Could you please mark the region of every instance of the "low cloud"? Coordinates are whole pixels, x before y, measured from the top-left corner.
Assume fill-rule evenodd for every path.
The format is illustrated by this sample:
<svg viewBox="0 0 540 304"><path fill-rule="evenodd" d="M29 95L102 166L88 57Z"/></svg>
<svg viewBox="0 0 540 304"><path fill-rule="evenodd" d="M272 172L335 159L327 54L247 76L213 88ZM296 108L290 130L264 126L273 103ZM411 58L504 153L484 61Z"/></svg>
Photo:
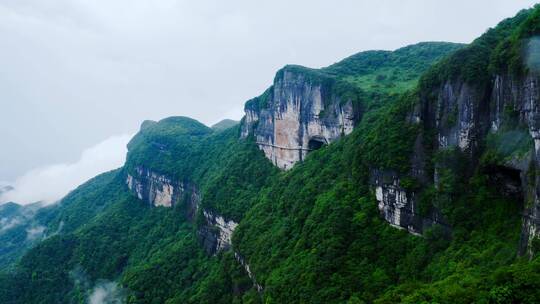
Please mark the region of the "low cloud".
<svg viewBox="0 0 540 304"><path fill-rule="evenodd" d="M40 225L34 222L34 217L37 210L41 208L41 204L35 204L33 205L29 205L19 209L13 214L8 214L1 218L0 219L0 234L7 232L12 229L17 229L21 227L26 230L27 237L27 241L33 241L42 238L46 229L46 227Z"/></svg>
<svg viewBox="0 0 540 304"><path fill-rule="evenodd" d="M34 241L43 238L46 227L41 225L37 226L29 227L26 229L27 237L27 241Z"/></svg>
<svg viewBox="0 0 540 304"><path fill-rule="evenodd" d="M85 270L79 265L78 265L69 272L70 277L74 284L76 289L86 291L87 299L86 303L91 304L118 304L125 303L127 290L118 285L116 282L105 280L99 280L94 284L89 278Z"/></svg>
<svg viewBox="0 0 540 304"><path fill-rule="evenodd" d="M5 193L9 191L13 190L13 187L6 182L0 181L0 196L3 193Z"/></svg>
<svg viewBox="0 0 540 304"><path fill-rule="evenodd" d="M14 189L0 194L0 203L12 201L21 204L27 204L40 201L47 203L53 203L60 199L72 190L89 179L99 174L119 167L123 165L127 150L126 146L132 135L112 136L94 146L84 150L79 160L73 163L66 163L56 164L35 169L28 172L18 178L11 184Z"/></svg>
<svg viewBox="0 0 540 304"><path fill-rule="evenodd" d="M1 233L17 226L23 223L24 222L22 218L18 217L13 218L9 218L5 217L0 219L0 233Z"/></svg>
<svg viewBox="0 0 540 304"><path fill-rule="evenodd" d="M532 38L526 43L525 65L526 64L530 71L531 71L537 74L540 73L540 36L536 36Z"/></svg>
<svg viewBox="0 0 540 304"><path fill-rule="evenodd" d="M113 282L103 282L96 285L89 296L88 301L89 304L119 304L124 303L125 295L125 291L119 287L117 283Z"/></svg>

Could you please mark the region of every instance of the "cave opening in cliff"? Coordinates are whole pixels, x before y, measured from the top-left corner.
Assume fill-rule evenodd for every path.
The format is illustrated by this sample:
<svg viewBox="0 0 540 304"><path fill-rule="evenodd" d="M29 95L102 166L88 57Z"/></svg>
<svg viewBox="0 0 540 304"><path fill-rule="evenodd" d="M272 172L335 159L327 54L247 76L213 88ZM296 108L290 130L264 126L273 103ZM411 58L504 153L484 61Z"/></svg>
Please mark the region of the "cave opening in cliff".
<svg viewBox="0 0 540 304"><path fill-rule="evenodd" d="M324 138L318 137L314 137L310 139L308 143L308 149L311 151L317 150L327 144L326 140Z"/></svg>
<svg viewBox="0 0 540 304"><path fill-rule="evenodd" d="M521 175L521 171L517 169L505 166L499 165L490 165L485 168L485 173L487 174L490 184L492 184L498 192L504 195L515 199L521 202L523 201L523 189Z"/></svg>

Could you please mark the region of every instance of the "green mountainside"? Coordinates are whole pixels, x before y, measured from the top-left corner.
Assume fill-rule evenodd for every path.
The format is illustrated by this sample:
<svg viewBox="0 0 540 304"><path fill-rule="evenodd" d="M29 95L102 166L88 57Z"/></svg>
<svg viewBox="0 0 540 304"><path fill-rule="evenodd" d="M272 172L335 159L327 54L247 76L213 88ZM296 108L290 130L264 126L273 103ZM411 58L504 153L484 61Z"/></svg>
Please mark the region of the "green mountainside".
<svg viewBox="0 0 540 304"><path fill-rule="evenodd" d="M445 42L424 42L404 47L392 52L388 51L370 51L358 53L328 67L323 69L324 72L337 76L359 87L365 91L374 94L380 94L381 92L394 93L401 93L412 88L416 85L421 74L429 68L431 64L450 52L460 49L464 45Z"/></svg>
<svg viewBox="0 0 540 304"><path fill-rule="evenodd" d="M24 221L0 232L0 303L85 303L97 292L106 292L110 303L527 303L540 303L540 260L535 253L540 249L535 238L523 249L523 211L535 204L533 198L505 190L506 172L533 157L535 149L520 108L504 106L502 122L496 129L481 119L474 120L476 145L460 150L463 141L442 147L441 133L449 138L470 112L490 113L495 74L513 79L513 93L519 90L518 82L532 73L523 52L524 40L540 34L540 6L502 22L469 45L435 42L421 43L396 50L362 52L320 70L290 65L276 74L276 79L291 70L314 82L331 82L341 96L358 95L364 110L352 133L311 152L290 170L279 170L265 156L253 135L242 138L242 125L228 120L210 128L188 117L170 117L157 122L145 121L129 145L125 167L98 176L78 187L55 205L39 208L9 204L0 206L0 218L10 221L24 215ZM394 227L381 215L378 188L374 188L373 173L385 171L400 179L392 185L416 199L415 216L427 218L435 214L444 219L426 227L419 235L404 227ZM236 223L230 248L219 250L209 244L222 222ZM170 208L153 206L148 200L161 199L171 193L154 190L158 181L182 190ZM476 92L450 104L440 103L456 87ZM527 182L533 189L537 176L533 161L525 162ZM270 91L248 102L267 109ZM462 110L460 100L469 101L480 95L474 111ZM133 182L136 177L148 179L149 189ZM28 243L29 229L40 233Z"/></svg>
<svg viewBox="0 0 540 304"><path fill-rule="evenodd" d="M214 130L219 131L225 130L239 124L239 122L234 120L228 119L224 119L213 125L210 127Z"/></svg>

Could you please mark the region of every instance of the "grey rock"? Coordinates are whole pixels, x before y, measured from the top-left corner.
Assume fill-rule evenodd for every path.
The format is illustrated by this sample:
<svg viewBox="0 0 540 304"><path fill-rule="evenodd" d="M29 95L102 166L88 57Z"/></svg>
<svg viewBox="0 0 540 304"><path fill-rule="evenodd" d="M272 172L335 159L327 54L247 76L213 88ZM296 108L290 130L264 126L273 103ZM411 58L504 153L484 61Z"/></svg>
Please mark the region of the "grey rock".
<svg viewBox="0 0 540 304"><path fill-rule="evenodd" d="M371 174L372 178L371 182L375 189L375 195L378 202L378 208L383 218L391 225L396 228L405 230L415 235L420 236L426 229L436 224L448 230L451 229L435 208L428 215L422 215L419 211L416 193L403 188L398 174L392 171L387 171L373 170Z"/></svg>
<svg viewBox="0 0 540 304"><path fill-rule="evenodd" d="M201 197L198 188L190 182L177 180L140 166L135 168L135 173L126 173L126 184L133 194L143 201L155 207L175 207L182 203L189 221L194 222L200 207ZM204 219L203 224L199 226L199 234L202 243L207 252L213 254L219 251L231 248L231 242L232 234L238 224L234 221L228 220L208 210L200 210Z"/></svg>
<svg viewBox="0 0 540 304"><path fill-rule="evenodd" d="M521 236L520 253L527 253L533 239L540 237L540 176L531 184L527 178L528 172L531 168L540 169L540 80L538 75L530 74L522 78L517 78L507 75L494 75L491 83L485 86L470 84L458 79L448 80L432 92L423 92L419 105L410 116L409 121L423 125L424 129L435 131L436 137L433 146L437 151L456 147L467 156L472 165L466 174L471 174L482 152L482 144L490 133L498 132L509 118L506 112L510 109L517 114L518 123L525 126L534 143L534 149L521 158L508 159L500 168L488 168L490 179L499 186L499 190L508 195L519 197L524 201L523 226ZM415 201L418 194L413 191L408 191L401 186L400 176L394 172L381 172L375 169L372 173L372 184L375 188L380 212L384 219L394 226L417 234L434 224L446 225L444 219L436 210L431 214L423 217L418 214ZM422 144L425 140L420 133L416 141L411 161L411 171L409 175L415 178L422 184L438 184L438 169L436 164L433 176L428 176L424 167L426 153Z"/></svg>
<svg viewBox="0 0 540 304"><path fill-rule="evenodd" d="M247 102L245 108L245 115L241 127L241 137L245 138L251 135L255 137L256 142L267 158L271 160L277 167L287 170L306 157L307 153L352 132L358 118L358 110L354 108L351 100L343 100L333 92L333 82L332 78L314 80L304 73L286 67L277 74L272 87L265 92L262 96Z"/></svg>

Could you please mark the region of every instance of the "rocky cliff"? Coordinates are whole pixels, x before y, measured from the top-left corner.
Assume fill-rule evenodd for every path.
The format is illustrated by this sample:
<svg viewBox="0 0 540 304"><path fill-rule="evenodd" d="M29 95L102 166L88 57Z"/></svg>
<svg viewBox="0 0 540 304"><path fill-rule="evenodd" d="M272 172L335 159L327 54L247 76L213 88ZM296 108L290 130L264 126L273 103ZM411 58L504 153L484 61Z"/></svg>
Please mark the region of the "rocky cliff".
<svg viewBox="0 0 540 304"><path fill-rule="evenodd" d="M149 203L151 206L158 206L171 207L177 204L184 193L186 185L182 182L173 181L173 180L165 176L154 172L148 169L139 166L135 170L135 174L127 174L126 179L126 183L128 187L139 199Z"/></svg>
<svg viewBox="0 0 540 304"><path fill-rule="evenodd" d="M526 129L530 135L532 144L528 154L524 156L517 155L504 162L505 174L510 180L510 174L515 173L515 184L522 193L525 208L523 222L521 251L525 251L539 235L540 229L540 177L537 173L540 166L540 76L530 73L524 77L516 78L509 75L499 75L495 76L490 98L490 120L491 132L497 132L510 117L508 112L515 115L518 120Z"/></svg>
<svg viewBox="0 0 540 304"><path fill-rule="evenodd" d="M507 195L513 195L523 202L524 212L521 250L524 251L538 235L540 225L540 200L539 196L540 184L536 171L540 166L539 150L540 146L539 130L540 124L539 107L540 103L539 76L530 73L522 77L494 74L486 85L475 86L461 79L447 80L430 92L424 92L420 97L420 106L414 114L425 130L431 130L434 135L431 139L424 139L424 144L430 145L435 153L457 149L465 156L464 160L469 166L459 174L470 175L480 161L481 155L493 148L501 157L497 163L486 168L491 181L496 183L499 190ZM408 190L401 183L399 174L375 172L374 183L381 213L388 222L414 233L419 233L434 223L446 225L444 220L437 212L421 216L418 210L417 191ZM411 159L412 169L409 175L428 184L438 185L441 171L447 169L448 164L435 161L433 171L425 169L426 163L416 162L415 157L420 154L426 154L426 145L418 145L415 150Z"/></svg>
<svg viewBox="0 0 540 304"><path fill-rule="evenodd" d="M285 67L277 72L272 86L260 96L247 102L245 106L245 116L241 124L241 137L245 138L251 135L255 138L257 145L272 162L281 169L290 169L296 162L304 160L308 153L334 141L344 135L350 134L364 113L386 102L386 98L413 88L421 74L441 58L464 46L460 44L437 42L423 42L391 51L370 51L357 53L325 68L315 69L291 65Z"/></svg>
<svg viewBox="0 0 540 304"><path fill-rule="evenodd" d="M242 123L242 138L253 135L258 146L275 165L283 169L290 169L297 161L302 161L309 152L329 143L344 135L351 133L358 118L358 109L354 106L352 98L340 97L335 91L335 80L329 76L323 75L312 75L314 71L305 68L293 67L286 67L277 73L273 86L261 96L247 102L245 106L245 117Z"/></svg>
<svg viewBox="0 0 540 304"><path fill-rule="evenodd" d="M203 237L203 241L204 245L208 252L214 253L223 250L227 250L231 248L232 242L232 235L235 229L239 224L231 220L227 220L223 217L212 212L204 210L203 215L205 220L205 224L200 227L200 233Z"/></svg>
<svg viewBox="0 0 540 304"><path fill-rule="evenodd" d="M203 246L209 254L215 254L220 251L232 249L232 235L239 223L229 220L208 210L201 209L201 197L198 188L194 185L188 182L180 182L167 176L142 167L137 167L133 174L126 173L126 184L129 190L141 200L156 207L173 207L182 204L190 221L195 223L197 215L204 219L197 225L199 237ZM264 288L257 281L247 262L238 252L234 252L234 256L238 263L242 266L253 283L257 291L261 292ZM202 213L198 213L199 209Z"/></svg>
<svg viewBox="0 0 540 304"><path fill-rule="evenodd" d="M164 175L143 167L137 167L134 173L126 173L126 184L130 191L141 200L155 207L173 207L182 205L187 212L188 220L194 222L200 207L201 198L199 192L198 187L189 182L179 181ZM231 240L232 234L237 225L234 221L226 220L221 216L206 210L201 210L204 224L199 227L199 232L205 247L209 253L214 253L220 250L231 248Z"/></svg>
<svg viewBox="0 0 540 304"><path fill-rule="evenodd" d="M407 190L402 185L399 174L395 172L374 170L372 173L372 184L375 190L375 195L378 202L378 208L384 220L394 227L400 229L406 230L412 234L419 236L423 233L425 229L431 227L436 224L448 229L450 228L440 213L436 209L427 214L421 214L418 201L418 194L414 191Z"/></svg>
<svg viewBox="0 0 540 304"><path fill-rule="evenodd" d="M436 135L425 139L427 131L419 134L411 160L411 170L408 174L424 185L433 184L437 186L441 169L445 170L445 164L439 163L430 171L426 166L425 155L439 151L457 149L465 155L470 167L461 174L471 175L486 149L486 141L489 135L504 136L522 136L524 127L534 143L534 149L520 153L511 152L500 165L490 168L490 176L503 184L499 186L508 193L518 193L525 205L522 241L525 248L538 233L540 225L540 200L534 189L540 190L538 178L530 184L531 165L537 168L539 164L540 137L538 108L539 102L538 76L531 74L518 78L508 75L493 74L487 84L477 85L461 79L448 79L435 88L420 93L418 105L410 116L410 122L421 126ZM242 123L242 138L253 134L259 147L274 164L283 169L290 169L297 161L302 161L308 152L351 132L359 118L359 112L350 101L344 101L331 94L331 82L314 81L301 72L285 69L277 75L273 86L263 95L248 102L245 107L246 115ZM449 228L448 224L440 212L435 207L427 214L421 214L418 205L418 191L407 189L402 184L398 173L374 169L371 175L379 209L383 218L395 227L405 229L414 234L420 234L434 223ZM426 144L431 147L432 152L426 151Z"/></svg>

